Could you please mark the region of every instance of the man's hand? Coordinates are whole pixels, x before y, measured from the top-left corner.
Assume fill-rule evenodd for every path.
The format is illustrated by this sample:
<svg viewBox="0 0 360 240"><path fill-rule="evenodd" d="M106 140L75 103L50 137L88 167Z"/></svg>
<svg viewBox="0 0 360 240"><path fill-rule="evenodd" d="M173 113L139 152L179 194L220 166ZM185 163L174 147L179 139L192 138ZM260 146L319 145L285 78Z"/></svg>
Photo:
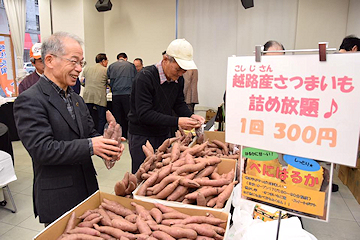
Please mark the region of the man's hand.
<svg viewBox="0 0 360 240"><path fill-rule="evenodd" d="M193 114L192 116L191 114L191 118L192 118L200 122L201 125L204 124L205 120L202 116Z"/></svg>
<svg viewBox="0 0 360 240"><path fill-rule="evenodd" d="M108 161L112 160L112 156L117 156L117 160L119 159L124 149L124 145L115 140L111 139L106 139L102 136L98 136L98 137L91 138L92 141L94 154Z"/></svg>
<svg viewBox="0 0 360 240"><path fill-rule="evenodd" d="M201 123L197 120L193 118L183 117L179 117L178 124L181 128L186 130L190 130L194 128L197 128L201 126Z"/></svg>

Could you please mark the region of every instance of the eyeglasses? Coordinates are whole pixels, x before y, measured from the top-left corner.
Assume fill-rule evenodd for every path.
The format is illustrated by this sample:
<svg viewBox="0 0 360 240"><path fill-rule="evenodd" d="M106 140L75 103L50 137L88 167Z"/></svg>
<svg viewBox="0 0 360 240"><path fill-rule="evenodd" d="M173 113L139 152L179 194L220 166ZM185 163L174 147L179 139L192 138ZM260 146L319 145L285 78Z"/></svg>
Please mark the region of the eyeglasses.
<svg viewBox="0 0 360 240"><path fill-rule="evenodd" d="M59 58L64 59L70 62L71 62L71 64L75 67L76 65L80 65L83 69L86 64L86 61L84 60L78 61L66 58L53 54L50 55L52 55Z"/></svg>

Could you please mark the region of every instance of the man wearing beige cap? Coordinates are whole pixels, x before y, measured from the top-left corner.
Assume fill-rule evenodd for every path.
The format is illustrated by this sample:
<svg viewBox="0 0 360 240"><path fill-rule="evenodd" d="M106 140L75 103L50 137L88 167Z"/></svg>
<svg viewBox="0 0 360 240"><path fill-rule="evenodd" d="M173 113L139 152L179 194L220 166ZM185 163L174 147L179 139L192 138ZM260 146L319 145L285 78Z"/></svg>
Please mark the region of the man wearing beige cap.
<svg viewBox="0 0 360 240"><path fill-rule="evenodd" d="M188 108L184 100L183 87L184 89L184 80L182 75L188 70L197 68L193 60L193 49L190 43L184 39L176 39L170 43L161 61L154 65L148 66L136 75L133 83L130 102L129 123L129 131L128 136L130 153L132 158L132 173L136 172L141 164L144 160L145 156L142 150L142 146L149 140L155 150L162 144L164 140L170 137L170 128L178 126L184 129L190 130L201 126L204 122L204 118L198 115L193 114ZM173 110L179 117L171 115Z"/></svg>
<svg viewBox="0 0 360 240"><path fill-rule="evenodd" d="M24 78L19 85L19 94L21 94L21 93L29 88L37 82L44 71L44 65L41 58L41 43L36 43L31 47L30 52L30 62L31 60L33 66L35 67L36 71Z"/></svg>

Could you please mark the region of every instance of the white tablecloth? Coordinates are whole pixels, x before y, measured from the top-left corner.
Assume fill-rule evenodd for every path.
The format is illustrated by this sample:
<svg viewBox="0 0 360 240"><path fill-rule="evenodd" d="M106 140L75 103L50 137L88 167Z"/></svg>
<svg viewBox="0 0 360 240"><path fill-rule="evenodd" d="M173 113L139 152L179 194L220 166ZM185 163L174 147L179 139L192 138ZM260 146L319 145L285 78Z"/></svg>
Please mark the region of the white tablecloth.
<svg viewBox="0 0 360 240"><path fill-rule="evenodd" d="M11 156L7 153L3 151L0 151L0 187L5 186L9 183L13 181L17 180L13 166L13 164Z"/></svg>

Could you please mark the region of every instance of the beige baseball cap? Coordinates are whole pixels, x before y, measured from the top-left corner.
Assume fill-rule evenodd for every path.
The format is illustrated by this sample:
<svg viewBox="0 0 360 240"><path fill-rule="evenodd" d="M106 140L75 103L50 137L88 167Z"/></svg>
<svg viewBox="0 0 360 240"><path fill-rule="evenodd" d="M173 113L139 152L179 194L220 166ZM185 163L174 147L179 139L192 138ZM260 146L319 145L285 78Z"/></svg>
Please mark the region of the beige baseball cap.
<svg viewBox="0 0 360 240"><path fill-rule="evenodd" d="M197 67L194 61L193 60L193 48L192 46L187 40L183 39L176 39L171 42L168 47L166 51L166 54L173 57L181 68L185 70L197 69Z"/></svg>

